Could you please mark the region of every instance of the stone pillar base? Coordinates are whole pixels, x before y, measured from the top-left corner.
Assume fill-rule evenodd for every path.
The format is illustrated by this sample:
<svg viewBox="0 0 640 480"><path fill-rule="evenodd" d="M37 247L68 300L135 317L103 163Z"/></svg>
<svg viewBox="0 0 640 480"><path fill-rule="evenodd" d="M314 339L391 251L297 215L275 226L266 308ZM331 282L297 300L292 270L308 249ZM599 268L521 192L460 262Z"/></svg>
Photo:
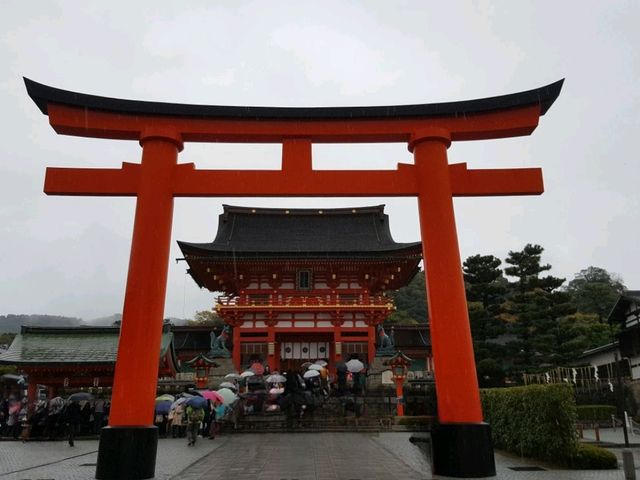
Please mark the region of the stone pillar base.
<svg viewBox="0 0 640 480"><path fill-rule="evenodd" d="M144 427L112 427L108 426L101 429L96 472L95 478L102 480L139 480L153 478L155 474L155 470L158 436L158 428L154 426Z"/></svg>
<svg viewBox="0 0 640 480"><path fill-rule="evenodd" d="M214 358L214 360L219 366L210 370L207 384L207 388L214 389L218 389L220 383L225 382L224 376L228 374L236 371L231 358Z"/></svg>
<svg viewBox="0 0 640 480"><path fill-rule="evenodd" d="M451 423L434 425L431 434L431 451L432 469L434 474L461 478L484 477L496 476L494 454L490 426L486 423L473 424L461 423Z"/></svg>

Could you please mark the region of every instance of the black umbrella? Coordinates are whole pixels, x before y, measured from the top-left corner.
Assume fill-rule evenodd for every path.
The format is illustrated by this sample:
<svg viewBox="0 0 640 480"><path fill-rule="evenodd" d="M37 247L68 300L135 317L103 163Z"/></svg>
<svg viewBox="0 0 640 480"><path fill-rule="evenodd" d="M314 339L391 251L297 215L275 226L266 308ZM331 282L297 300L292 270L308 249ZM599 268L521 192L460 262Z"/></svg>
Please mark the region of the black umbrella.
<svg viewBox="0 0 640 480"><path fill-rule="evenodd" d="M72 394L68 399L69 402L76 401L90 401L94 399L93 395L87 392L79 392Z"/></svg>
<svg viewBox="0 0 640 480"><path fill-rule="evenodd" d="M348 369L345 362L341 361L340 361L336 363L336 370L339 372L347 372L348 370Z"/></svg>

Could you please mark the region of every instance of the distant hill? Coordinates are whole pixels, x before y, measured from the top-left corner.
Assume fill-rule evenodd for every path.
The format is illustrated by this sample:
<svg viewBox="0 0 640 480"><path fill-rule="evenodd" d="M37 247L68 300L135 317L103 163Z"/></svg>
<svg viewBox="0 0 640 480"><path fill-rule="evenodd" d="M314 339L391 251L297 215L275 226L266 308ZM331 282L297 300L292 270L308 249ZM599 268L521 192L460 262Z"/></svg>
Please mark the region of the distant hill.
<svg viewBox="0 0 640 480"><path fill-rule="evenodd" d="M112 315L104 317L94 318L96 319L86 320L84 323L89 326L112 326L116 322L120 323L122 319L122 315L118 313Z"/></svg>
<svg viewBox="0 0 640 480"><path fill-rule="evenodd" d="M60 327L94 326L106 326L119 325L123 316L118 313L109 316L96 318L89 320L83 320L79 318L50 315L18 315L14 314L4 315L0 315L0 334L5 333L19 333L22 325L31 326ZM170 317L164 320L169 321L174 325L186 325L189 319L185 319Z"/></svg>
<svg viewBox="0 0 640 480"><path fill-rule="evenodd" d="M93 319L85 321L85 325L90 326L105 326L120 325L122 318L121 314L117 313L110 316ZM166 322L168 321L174 325L186 325L190 319L184 319L173 317L168 317L163 320Z"/></svg>
<svg viewBox="0 0 640 480"><path fill-rule="evenodd" d="M19 333L21 325L34 326L62 327L73 326L80 326L85 325L81 318L49 315L20 315L11 314L0 316L0 333Z"/></svg>

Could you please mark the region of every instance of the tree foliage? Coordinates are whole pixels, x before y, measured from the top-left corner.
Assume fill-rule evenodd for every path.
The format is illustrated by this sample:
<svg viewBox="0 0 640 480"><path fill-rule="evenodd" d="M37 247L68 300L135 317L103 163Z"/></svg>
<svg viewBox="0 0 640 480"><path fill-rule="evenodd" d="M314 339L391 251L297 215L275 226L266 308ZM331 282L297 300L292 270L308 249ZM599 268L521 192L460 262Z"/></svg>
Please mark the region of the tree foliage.
<svg viewBox="0 0 640 480"><path fill-rule="evenodd" d="M201 311L197 311L194 315L194 319L187 321L187 326L205 326L220 327L224 325L224 322L214 310L205 310Z"/></svg>
<svg viewBox="0 0 640 480"><path fill-rule="evenodd" d="M15 333L0 333L0 345L10 345L12 342L16 335Z"/></svg>
<svg viewBox="0 0 640 480"><path fill-rule="evenodd" d="M582 270L575 275L573 280L568 283L566 290L571 296L579 312L587 314L590 313L597 315L599 322L605 321L620 294L622 294L626 289L621 279L602 268L590 266L586 269Z"/></svg>
<svg viewBox="0 0 640 480"><path fill-rule="evenodd" d="M551 265L543 261L544 247L529 243L520 250L510 251L504 262L492 255L472 255L463 262L463 272L479 382L481 386L501 386L506 378L520 382L522 372L543 371L556 366L566 366L577 359L584 351L610 342L613 333L604 320L624 287L620 279L601 268L591 267L580 271L565 288L565 279L549 275ZM404 324L423 323L427 320L424 273L420 272L409 285L389 295L398 308L388 319L388 323Z"/></svg>
<svg viewBox="0 0 640 480"><path fill-rule="evenodd" d="M425 280L424 271L419 271L408 285L394 292L388 294L393 301L396 309L386 320L385 324L426 324L428 319Z"/></svg>

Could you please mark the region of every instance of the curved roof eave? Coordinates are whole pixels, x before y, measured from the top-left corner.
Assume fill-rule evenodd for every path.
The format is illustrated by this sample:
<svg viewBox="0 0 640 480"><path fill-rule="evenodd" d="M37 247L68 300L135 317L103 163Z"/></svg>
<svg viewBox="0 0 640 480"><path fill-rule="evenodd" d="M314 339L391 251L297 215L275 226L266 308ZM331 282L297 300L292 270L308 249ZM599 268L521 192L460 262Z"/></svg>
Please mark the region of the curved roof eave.
<svg viewBox="0 0 640 480"><path fill-rule="evenodd" d="M345 256L343 255L376 256L378 254L407 251L413 251L422 252L422 242L400 243L396 243L383 247L358 251L352 249L346 250L316 250L294 251L287 249L279 251L263 250L243 250L227 246L220 246L213 243L193 243L177 241L179 247L184 255L193 255L189 250L199 252L204 256L210 256L218 254L223 256L227 255L231 257L262 256L266 256L275 255L279 256L288 255L292 257L298 256L313 257L325 257L333 255Z"/></svg>
<svg viewBox="0 0 640 480"><path fill-rule="evenodd" d="M131 100L92 95L64 90L38 83L25 77L24 79L28 94L44 114L48 115L48 104L52 103L118 113L165 116L223 118L254 120L268 119L279 120L325 120L391 118L439 117L458 116L525 107L533 105L540 105L540 114L544 115L559 95L564 79L536 89L506 95L461 101L423 104L378 106L318 107L280 107L203 105Z"/></svg>

